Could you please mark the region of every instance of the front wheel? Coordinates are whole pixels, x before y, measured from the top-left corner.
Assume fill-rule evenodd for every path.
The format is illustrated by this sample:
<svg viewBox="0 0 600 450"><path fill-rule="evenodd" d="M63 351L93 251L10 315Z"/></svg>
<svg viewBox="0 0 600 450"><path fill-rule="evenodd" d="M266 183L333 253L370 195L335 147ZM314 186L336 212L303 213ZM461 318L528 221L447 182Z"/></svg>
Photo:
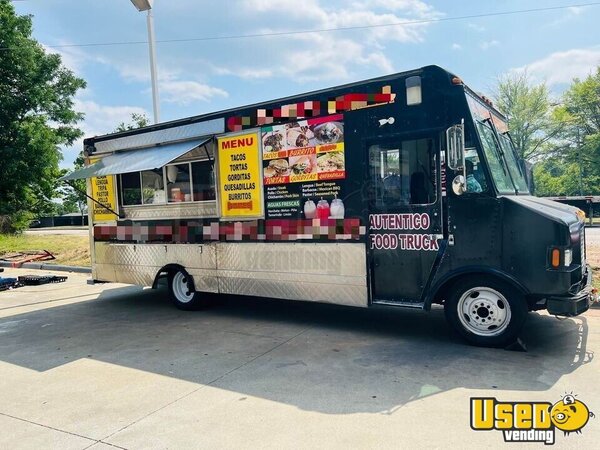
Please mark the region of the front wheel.
<svg viewBox="0 0 600 450"><path fill-rule="evenodd" d="M518 290L506 283L493 278L480 276L461 280L454 285L445 304L445 314L448 321L466 340L475 345L489 347L502 347L512 344L520 334L527 316L527 306L522 294Z"/></svg>
<svg viewBox="0 0 600 450"><path fill-rule="evenodd" d="M201 293L195 291L193 281L190 275L184 269L180 269L170 275L169 280L169 290L171 299L177 308L184 310L194 310L204 305L203 297Z"/></svg>

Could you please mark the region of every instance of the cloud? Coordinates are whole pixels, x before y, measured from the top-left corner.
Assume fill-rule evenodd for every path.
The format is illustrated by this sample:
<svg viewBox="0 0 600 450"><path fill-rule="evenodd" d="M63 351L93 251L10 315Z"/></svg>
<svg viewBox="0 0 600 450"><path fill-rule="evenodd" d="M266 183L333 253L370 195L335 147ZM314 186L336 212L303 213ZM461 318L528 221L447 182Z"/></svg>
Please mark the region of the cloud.
<svg viewBox="0 0 600 450"><path fill-rule="evenodd" d="M386 50L392 44L417 44L425 41L430 22L388 26L390 24L435 19L444 16L427 0L353 0L333 2L322 0L305 0L300 4L295 0L235 0L229 5L230 13L227 17L227 27L237 34L255 34L299 30L349 28L353 30L301 34L234 40L214 41L207 53L204 46L188 44L186 53L163 43L157 46L159 86L161 100L167 103L182 105L228 97L228 93L212 81L210 77L231 76L246 80L256 80L280 77L300 83L318 80L341 82L359 76L393 72L394 68ZM128 83L140 85L137 93L147 93L150 79L146 49L141 46L126 46L117 52L107 48L64 49L65 60L80 73L92 62L109 67ZM183 24L187 20L180 17L186 9L176 8L168 11ZM216 16L214 26L218 30L222 28L224 18ZM218 35L220 31L205 31L207 35ZM180 4L192 4L192 0L181 0ZM267 24L259 28L254 24Z"/></svg>
<svg viewBox="0 0 600 450"><path fill-rule="evenodd" d="M135 106L122 105L118 106L113 106L103 105L91 100L87 100L77 97L74 102L74 109L85 114L84 120L79 125L84 134L84 138L106 134L114 131L117 126L122 122L127 123L131 122L131 114L134 113L152 117L145 109ZM61 149L63 156L61 167L66 168L71 168L76 157L83 148L83 137L75 142L72 146Z"/></svg>
<svg viewBox="0 0 600 450"><path fill-rule="evenodd" d="M72 71L76 75L81 77L83 74L85 65L90 62L94 62L106 64L107 60L99 56L87 53L79 47L68 47L73 43L62 40L56 44L57 47L48 46L48 45L41 44L46 53L60 55L63 66L64 66Z"/></svg>
<svg viewBox="0 0 600 450"><path fill-rule="evenodd" d="M566 8L566 13L561 14L558 18L552 21L547 23L543 28L553 28L569 26L574 26L573 22L584 13L584 12L590 8L587 6L573 6Z"/></svg>
<svg viewBox="0 0 600 450"><path fill-rule="evenodd" d="M275 75L275 71L271 69L252 68L236 67L235 70L224 67L219 66L208 62L208 65L215 74L220 75L232 76L236 76L240 78L249 80L254 79L258 79L269 78Z"/></svg>
<svg viewBox="0 0 600 450"><path fill-rule="evenodd" d="M272 31L281 31L293 29L301 30L346 28L357 27L373 27L361 31L370 39L381 41L393 40L406 43L411 42L421 42L424 38L424 33L429 24L425 23L385 26L390 24L408 22L417 20L438 18L443 15L421 0L368 0L361 2L348 3L345 7L337 7L325 6L326 2L321 2L317 0L304 0L300 8L295 0L282 0L275 2L271 0L244 0L240 5L251 15L269 15L272 23L281 23L286 28ZM290 28L290 22L297 22L303 25L296 28ZM403 17L394 13L400 11L407 13ZM360 42L361 38L357 36L354 40Z"/></svg>
<svg viewBox="0 0 600 450"><path fill-rule="evenodd" d="M216 74L234 75L245 79L275 77L286 77L298 82L321 80L344 81L354 76L355 71L364 72L364 68L374 69L378 72L393 72L394 68L384 49L392 42L411 44L424 42L429 23L387 26L391 24L437 18L443 15L423 0L369 0L342 3L340 7L321 0L305 0L300 6L296 0L245 0L239 2L240 10L258 23L269 23L269 28L251 31L258 33L270 33L293 30L328 30L340 28L356 28L350 31L296 34L263 38L265 42L264 47L270 51L262 56L259 68L251 61L241 62L237 60L235 69L229 67L230 61L212 64Z"/></svg>
<svg viewBox="0 0 600 450"><path fill-rule="evenodd" d="M580 6L573 6L566 9L573 15L579 15L587 8Z"/></svg>
<svg viewBox="0 0 600 450"><path fill-rule="evenodd" d="M166 81L161 81L159 85L159 93L162 100L169 103L173 103L181 105L187 105L195 101L208 101L214 97L228 97L228 94L225 90L194 81L170 80Z"/></svg>
<svg viewBox="0 0 600 450"><path fill-rule="evenodd" d="M130 122L132 113L149 115L145 109L135 106L111 106L103 105L91 100L84 100L76 98L74 104L74 109L85 114L84 120L80 125L83 130L86 137L110 133L122 122L126 123Z"/></svg>
<svg viewBox="0 0 600 450"><path fill-rule="evenodd" d="M85 59L85 55L79 49L75 48L63 49L59 49L47 46L48 45L41 44L44 50L48 54L58 54L61 58L62 64L76 74L80 76L82 65Z"/></svg>
<svg viewBox="0 0 600 450"><path fill-rule="evenodd" d="M427 18L431 18L432 15L438 15L434 7L420 0L367 0L362 2L353 4L353 7L361 8L360 7L367 9L380 7L387 10L394 11L408 11L415 15Z"/></svg>
<svg viewBox="0 0 600 450"><path fill-rule="evenodd" d="M216 74L234 76L245 79L260 79L278 77L288 78L301 83L321 80L326 81L342 81L352 77L354 68L367 66L389 74L395 70L391 61L382 51L374 49L367 51L363 45L350 39L331 39L325 35L299 35L291 38L292 45L284 45L280 48L273 47L270 52L271 60L267 68L258 68L236 64L234 70L228 67L211 64L212 69Z"/></svg>
<svg viewBox="0 0 600 450"><path fill-rule="evenodd" d="M543 58L521 67L511 69L511 71L520 71L527 70L530 75L538 82L545 80L549 86L553 86L571 83L574 78L584 78L588 76L596 66L600 64L600 47L596 47L585 49L573 49L566 51L553 53Z"/></svg>
<svg viewBox="0 0 600 450"><path fill-rule="evenodd" d="M489 49L493 47L499 46L500 42L496 40L493 40L489 41L484 41L479 44L479 47L484 51Z"/></svg>
<svg viewBox="0 0 600 450"><path fill-rule="evenodd" d="M467 27L480 33L486 31L486 28L483 26L473 23L469 23L468 22Z"/></svg>
<svg viewBox="0 0 600 450"><path fill-rule="evenodd" d="M183 80L183 70L165 64L158 67L159 94L162 101L182 105L188 105L196 101L208 101L214 97L227 97L228 93L224 90L195 80ZM67 62L80 70L84 63L91 60L101 63L112 68L126 81L147 84L141 92L145 93L150 92L146 86L150 84L150 70L148 64L139 64L114 58L110 59L82 54L80 58L79 52L67 52ZM90 104L94 114L98 114L99 110Z"/></svg>
<svg viewBox="0 0 600 450"><path fill-rule="evenodd" d="M312 39L317 45L313 47L300 48L293 50L285 55L284 61L279 70L280 74L304 82L319 80L344 80L351 77L350 67L354 65L364 66L368 65L376 67L380 70L387 72L393 72L392 62L382 52L372 52L366 53L362 45L349 39L331 40L323 36L319 36Z"/></svg>
<svg viewBox="0 0 600 450"><path fill-rule="evenodd" d="M453 43L451 47L453 51L454 50L462 50L462 46L461 45L457 43Z"/></svg>

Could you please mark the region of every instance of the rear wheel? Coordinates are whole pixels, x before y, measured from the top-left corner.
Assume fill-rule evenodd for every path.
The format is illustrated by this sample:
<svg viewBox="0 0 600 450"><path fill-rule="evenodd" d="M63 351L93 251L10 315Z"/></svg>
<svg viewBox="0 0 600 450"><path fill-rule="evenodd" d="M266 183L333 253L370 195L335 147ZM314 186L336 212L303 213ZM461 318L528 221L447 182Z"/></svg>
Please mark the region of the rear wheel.
<svg viewBox="0 0 600 450"><path fill-rule="evenodd" d="M459 280L454 286L445 304L445 312L447 320L466 340L475 345L491 347L499 347L506 346L514 342L520 334L527 315L527 306L522 294L518 290L506 283L490 277L473 277L475 278Z"/></svg>
<svg viewBox="0 0 600 450"><path fill-rule="evenodd" d="M169 290L171 299L177 308L184 310L194 310L204 305L203 295L200 293L195 291L192 277L183 269L178 269L169 276Z"/></svg>

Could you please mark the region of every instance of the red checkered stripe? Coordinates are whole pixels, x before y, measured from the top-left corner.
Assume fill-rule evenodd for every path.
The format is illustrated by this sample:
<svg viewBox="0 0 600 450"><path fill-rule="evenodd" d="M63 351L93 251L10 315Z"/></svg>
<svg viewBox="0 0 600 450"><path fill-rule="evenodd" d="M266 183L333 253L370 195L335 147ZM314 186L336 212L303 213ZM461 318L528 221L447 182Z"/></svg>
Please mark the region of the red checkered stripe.
<svg viewBox="0 0 600 450"><path fill-rule="evenodd" d="M206 241L299 241L303 240L350 241L357 241L366 235L366 227L361 225L358 218L347 219L273 220L234 222L223 223L217 222L204 223L200 221L174 221L170 224L161 223L157 224L134 223L111 225L98 225L94 227L94 241L152 242L191 243Z"/></svg>

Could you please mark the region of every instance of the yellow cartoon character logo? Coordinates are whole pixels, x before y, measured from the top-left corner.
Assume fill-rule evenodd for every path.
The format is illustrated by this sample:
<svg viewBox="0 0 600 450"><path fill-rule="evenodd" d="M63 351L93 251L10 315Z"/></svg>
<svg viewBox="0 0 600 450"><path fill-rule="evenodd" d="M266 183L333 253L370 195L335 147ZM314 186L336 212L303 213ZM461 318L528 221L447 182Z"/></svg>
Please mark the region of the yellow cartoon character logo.
<svg viewBox="0 0 600 450"><path fill-rule="evenodd" d="M567 394L559 401L552 406L550 413L551 419L556 428L562 430L566 436L567 435L572 432L581 433L581 429L586 425L590 417L595 417L595 416L582 401L576 400L574 394Z"/></svg>

